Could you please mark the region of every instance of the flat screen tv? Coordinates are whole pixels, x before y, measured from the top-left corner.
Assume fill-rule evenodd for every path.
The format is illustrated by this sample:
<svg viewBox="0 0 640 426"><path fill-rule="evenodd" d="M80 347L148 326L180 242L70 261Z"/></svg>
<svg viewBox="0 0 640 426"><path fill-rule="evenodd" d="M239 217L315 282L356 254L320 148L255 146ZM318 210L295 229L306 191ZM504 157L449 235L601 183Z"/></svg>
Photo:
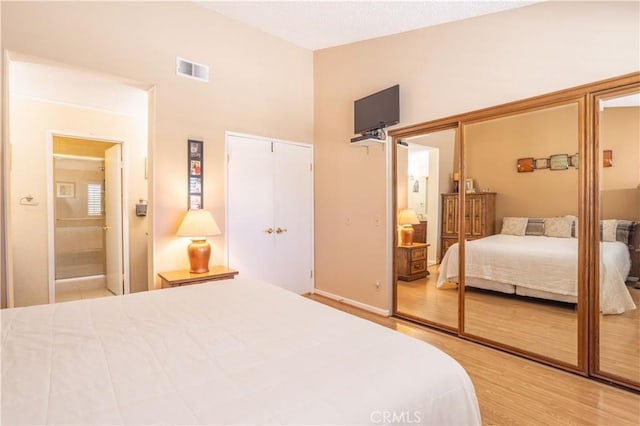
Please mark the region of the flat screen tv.
<svg viewBox="0 0 640 426"><path fill-rule="evenodd" d="M355 134L362 134L399 123L399 85L396 85L357 100L354 103L354 128Z"/></svg>

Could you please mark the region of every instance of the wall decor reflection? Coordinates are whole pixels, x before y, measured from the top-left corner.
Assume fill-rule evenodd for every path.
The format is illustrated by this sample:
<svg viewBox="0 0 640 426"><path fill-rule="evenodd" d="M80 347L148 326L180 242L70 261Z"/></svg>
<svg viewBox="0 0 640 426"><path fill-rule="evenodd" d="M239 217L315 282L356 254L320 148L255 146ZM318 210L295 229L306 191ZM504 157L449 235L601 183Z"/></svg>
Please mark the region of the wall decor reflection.
<svg viewBox="0 0 640 426"><path fill-rule="evenodd" d="M189 140L188 141L188 209L203 209L203 141Z"/></svg>
<svg viewBox="0 0 640 426"><path fill-rule="evenodd" d="M612 167L613 163L612 158L612 150L604 150L603 153L603 167Z"/></svg>
<svg viewBox="0 0 640 426"><path fill-rule="evenodd" d="M549 161L549 166L550 170L563 170L568 169L569 165L569 156L566 154L558 154L550 156Z"/></svg>
<svg viewBox="0 0 640 426"><path fill-rule="evenodd" d="M533 172L534 170L534 158L530 157L528 158L521 158L517 160L517 170L519 173L528 172Z"/></svg>
<svg viewBox="0 0 640 426"><path fill-rule="evenodd" d="M549 159L547 158L537 158L536 160L535 158L534 169L548 169L549 167Z"/></svg>
<svg viewBox="0 0 640 426"><path fill-rule="evenodd" d="M569 165L573 167L578 168L579 160L578 161L579 157L577 152L576 154L570 156L569 159Z"/></svg>
<svg viewBox="0 0 640 426"><path fill-rule="evenodd" d="M553 155L548 158L519 158L517 161L517 173L532 172L536 170L546 169L555 170L565 170L571 167L578 168L579 160L579 153L572 154L574 155L564 154L559 154ZM612 150L603 151L603 167L612 167Z"/></svg>

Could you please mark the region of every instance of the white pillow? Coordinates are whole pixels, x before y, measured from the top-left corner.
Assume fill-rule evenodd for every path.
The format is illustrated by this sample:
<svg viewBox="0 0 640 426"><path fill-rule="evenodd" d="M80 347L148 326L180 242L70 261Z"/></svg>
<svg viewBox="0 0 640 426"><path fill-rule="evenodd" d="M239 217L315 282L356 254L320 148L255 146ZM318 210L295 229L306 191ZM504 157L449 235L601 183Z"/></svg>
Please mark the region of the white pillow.
<svg viewBox="0 0 640 426"><path fill-rule="evenodd" d="M617 230L617 220L614 219L610 220L602 220L602 240L608 242L616 242L617 240L616 236Z"/></svg>
<svg viewBox="0 0 640 426"><path fill-rule="evenodd" d="M528 218L524 217L503 217L503 224L501 234L521 236L525 235L526 228L527 226Z"/></svg>
<svg viewBox="0 0 640 426"><path fill-rule="evenodd" d="M572 219L565 217L555 217L551 218L544 218L544 235L549 237L570 238L571 236L571 229Z"/></svg>

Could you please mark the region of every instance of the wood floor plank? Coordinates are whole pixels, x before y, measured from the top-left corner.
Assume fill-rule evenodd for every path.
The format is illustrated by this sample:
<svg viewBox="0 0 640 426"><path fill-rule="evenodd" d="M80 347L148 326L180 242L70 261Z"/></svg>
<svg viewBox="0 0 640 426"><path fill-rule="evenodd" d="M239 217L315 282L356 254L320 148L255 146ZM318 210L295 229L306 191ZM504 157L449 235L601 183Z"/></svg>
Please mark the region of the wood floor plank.
<svg viewBox="0 0 640 426"><path fill-rule="evenodd" d="M447 334L398 319L384 317L317 295L308 295L312 299L414 337L434 345L457 360L466 370L474 383L484 425L640 425L640 395L635 393L576 375Z"/></svg>

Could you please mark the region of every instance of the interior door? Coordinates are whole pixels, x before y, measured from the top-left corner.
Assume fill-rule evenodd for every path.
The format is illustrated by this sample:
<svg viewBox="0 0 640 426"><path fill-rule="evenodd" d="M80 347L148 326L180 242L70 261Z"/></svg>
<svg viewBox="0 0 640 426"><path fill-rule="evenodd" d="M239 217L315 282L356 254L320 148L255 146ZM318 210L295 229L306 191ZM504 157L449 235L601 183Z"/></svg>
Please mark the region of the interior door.
<svg viewBox="0 0 640 426"><path fill-rule="evenodd" d="M274 177L275 245L277 254L274 265L278 280L278 285L299 294L307 293L313 291L312 264L312 197L312 172L311 168L312 158L311 147L286 143L274 143Z"/></svg>
<svg viewBox="0 0 640 426"><path fill-rule="evenodd" d="M116 144L105 151L105 238L106 260L106 276L107 288L112 292L117 295L123 294L123 260L122 185L121 148L120 144Z"/></svg>
<svg viewBox="0 0 640 426"><path fill-rule="evenodd" d="M227 242L228 266L239 271L241 275L274 282L273 270L274 254L274 237L275 233L273 211L273 176L272 145L268 141L232 135L228 139L228 158L227 181L228 189Z"/></svg>

